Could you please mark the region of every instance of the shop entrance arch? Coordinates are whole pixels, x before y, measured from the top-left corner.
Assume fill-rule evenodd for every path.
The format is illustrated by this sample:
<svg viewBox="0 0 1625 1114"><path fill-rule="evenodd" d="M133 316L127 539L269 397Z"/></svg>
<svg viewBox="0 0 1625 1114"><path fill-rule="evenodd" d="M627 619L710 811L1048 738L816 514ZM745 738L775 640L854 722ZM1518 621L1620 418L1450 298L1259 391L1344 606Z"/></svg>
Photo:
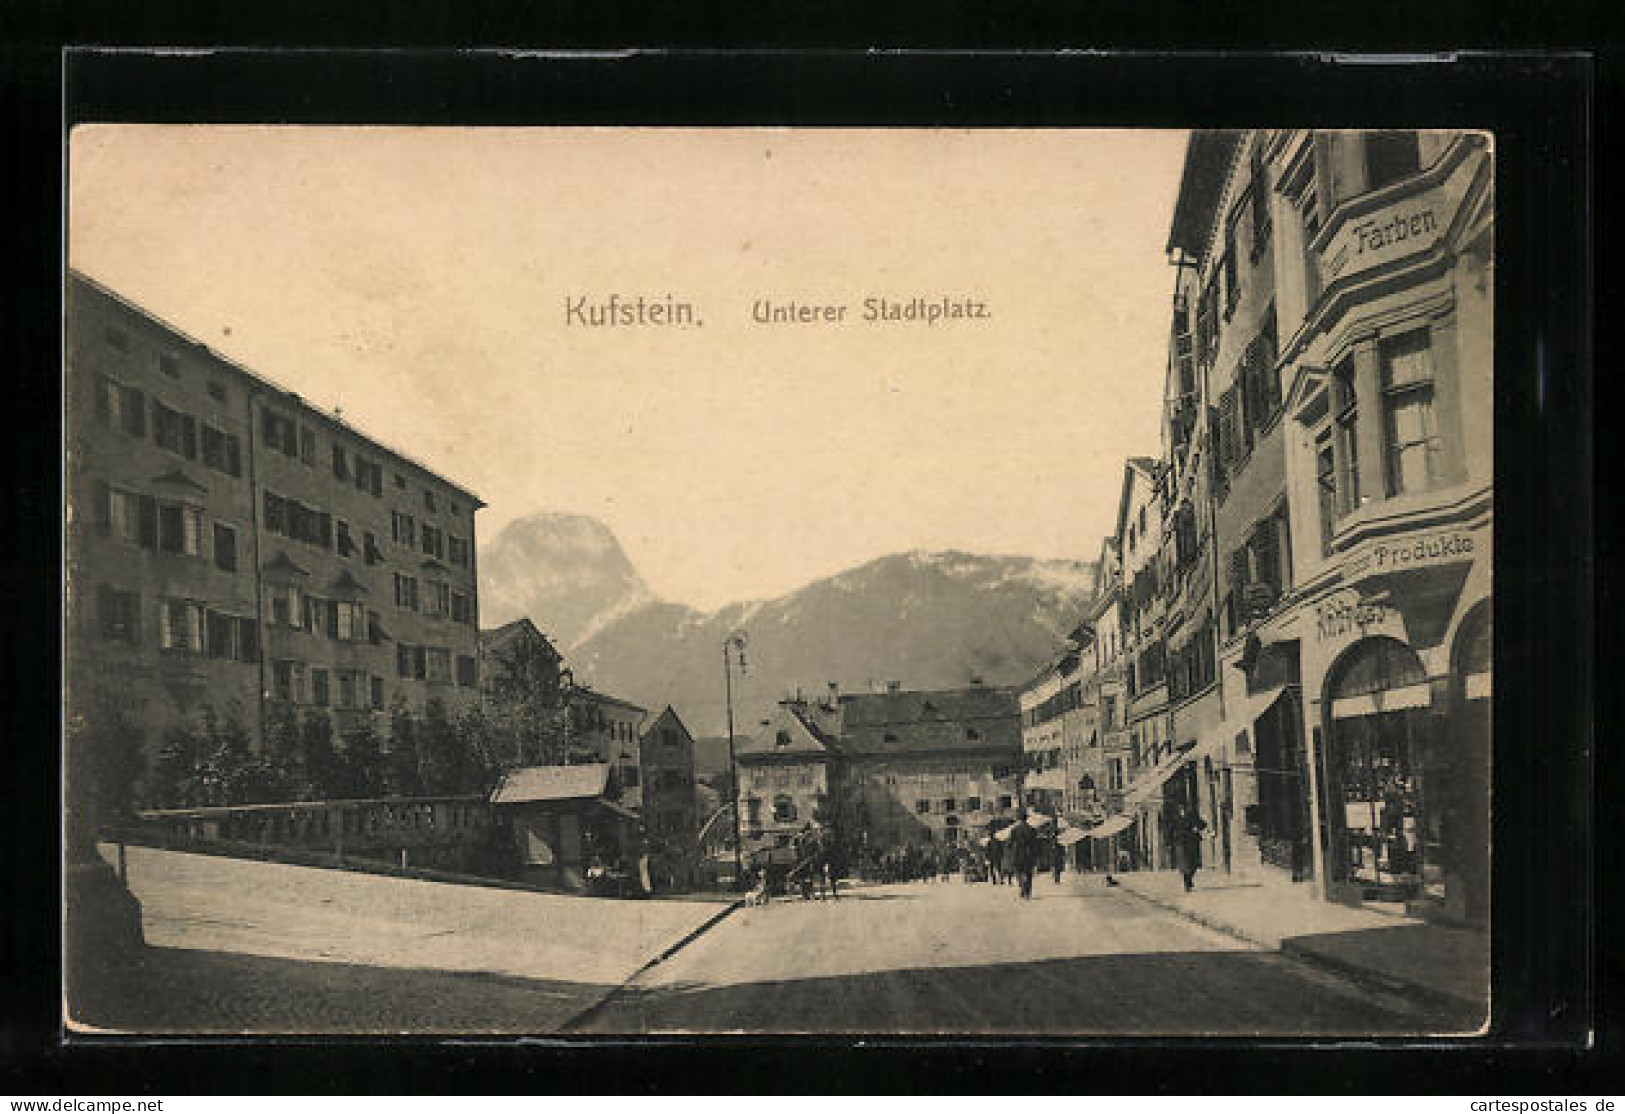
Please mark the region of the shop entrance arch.
<svg viewBox="0 0 1625 1114"><path fill-rule="evenodd" d="M1429 794L1439 776L1431 687L1419 656L1408 645L1390 637L1372 637L1354 644L1330 669L1325 690L1328 871L1333 881L1369 900L1410 901L1425 897L1442 877L1442 814L1430 807Z"/></svg>
<svg viewBox="0 0 1625 1114"><path fill-rule="evenodd" d="M1476 603L1459 624L1451 655L1450 712L1445 734L1451 776L1443 800L1443 877L1441 899L1447 916L1479 926L1487 923L1490 881L1490 802L1492 779L1492 616L1488 600Z"/></svg>

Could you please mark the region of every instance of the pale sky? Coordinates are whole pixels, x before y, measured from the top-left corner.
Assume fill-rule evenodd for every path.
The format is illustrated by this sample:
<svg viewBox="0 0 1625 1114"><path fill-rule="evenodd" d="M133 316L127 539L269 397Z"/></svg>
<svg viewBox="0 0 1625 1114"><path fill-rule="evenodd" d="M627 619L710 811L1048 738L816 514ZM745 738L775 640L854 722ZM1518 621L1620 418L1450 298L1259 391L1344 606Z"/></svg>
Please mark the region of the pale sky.
<svg viewBox="0 0 1625 1114"><path fill-rule="evenodd" d="M1173 274L1163 252L1184 151L1185 132L307 128L119 125L75 128L70 153L69 264L223 353L474 490L489 504L477 521L482 543L512 519L539 510L589 514L606 521L657 594L700 607L772 595L892 551L947 548L1093 560L1112 525L1124 456L1155 453ZM700 328L589 328L566 325L566 299L611 295L692 302ZM986 304L988 319L935 325L867 325L860 316L865 297L972 299ZM757 298L849 305L843 325L754 325L750 312Z"/></svg>

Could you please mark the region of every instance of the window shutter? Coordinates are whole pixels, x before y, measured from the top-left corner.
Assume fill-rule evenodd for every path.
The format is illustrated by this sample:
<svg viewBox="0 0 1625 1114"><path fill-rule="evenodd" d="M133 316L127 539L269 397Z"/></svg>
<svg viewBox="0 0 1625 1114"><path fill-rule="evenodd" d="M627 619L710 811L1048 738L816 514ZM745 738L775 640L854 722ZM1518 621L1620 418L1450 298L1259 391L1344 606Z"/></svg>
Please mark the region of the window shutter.
<svg viewBox="0 0 1625 1114"><path fill-rule="evenodd" d="M1235 387L1231 387L1222 393L1220 403L1219 433L1220 431L1219 468L1226 470L1233 464L1238 454L1238 448L1235 435L1238 401Z"/></svg>
<svg viewBox="0 0 1625 1114"><path fill-rule="evenodd" d="M158 543L158 509L156 501L152 496L142 495L137 497L138 509L138 533L139 543L146 548L156 548Z"/></svg>

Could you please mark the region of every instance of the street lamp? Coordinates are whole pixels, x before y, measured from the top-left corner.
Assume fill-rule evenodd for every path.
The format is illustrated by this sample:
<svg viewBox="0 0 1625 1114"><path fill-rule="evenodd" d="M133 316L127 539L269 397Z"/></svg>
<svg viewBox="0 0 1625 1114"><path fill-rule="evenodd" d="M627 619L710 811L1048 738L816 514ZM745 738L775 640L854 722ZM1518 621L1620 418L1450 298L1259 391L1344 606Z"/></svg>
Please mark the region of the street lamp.
<svg viewBox="0 0 1625 1114"><path fill-rule="evenodd" d="M730 777L733 800L735 847L735 887L743 883L743 862L741 821L739 804L741 787L737 770L732 693L732 659L737 653L739 670L742 676L746 671L746 661L744 655L747 639L745 632L739 630L729 635L723 643Z"/></svg>

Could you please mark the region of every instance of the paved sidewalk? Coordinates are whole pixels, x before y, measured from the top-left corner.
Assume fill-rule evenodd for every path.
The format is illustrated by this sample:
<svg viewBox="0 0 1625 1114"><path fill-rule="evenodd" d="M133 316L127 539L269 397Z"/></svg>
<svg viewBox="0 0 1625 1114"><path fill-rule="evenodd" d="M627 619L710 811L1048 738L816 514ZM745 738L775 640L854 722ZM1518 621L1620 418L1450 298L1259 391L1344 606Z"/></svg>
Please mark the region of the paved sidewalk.
<svg viewBox="0 0 1625 1114"><path fill-rule="evenodd" d="M1263 946L1306 957L1352 976L1456 1004L1467 1027L1475 1030L1487 1021L1490 955L1487 935L1366 908L1355 908L1320 899L1306 884L1234 879L1208 871L1198 873L1194 891L1185 893L1177 871L1129 872L1115 876L1124 889L1204 925ZM1075 885L1085 888L1105 885L1101 875L1078 876Z"/></svg>

